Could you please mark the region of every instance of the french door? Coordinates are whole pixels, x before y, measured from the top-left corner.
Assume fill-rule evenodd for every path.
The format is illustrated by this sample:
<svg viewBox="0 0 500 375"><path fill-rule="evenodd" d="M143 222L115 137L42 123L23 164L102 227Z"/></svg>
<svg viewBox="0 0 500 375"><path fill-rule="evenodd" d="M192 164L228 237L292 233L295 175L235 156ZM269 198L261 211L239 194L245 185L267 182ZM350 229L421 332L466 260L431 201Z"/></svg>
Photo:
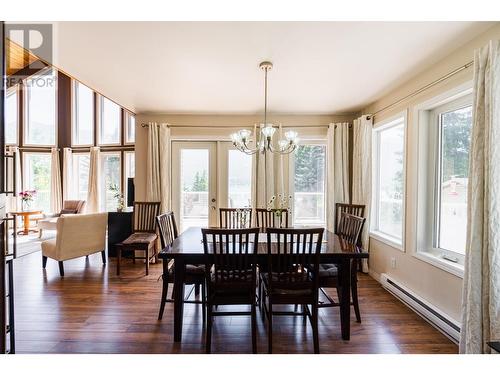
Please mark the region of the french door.
<svg viewBox="0 0 500 375"><path fill-rule="evenodd" d="M172 141L172 208L178 221L179 228L181 232L192 226L208 227L218 225L218 207L240 207L251 206L252 157L236 150L230 142L214 141L194 141L190 142L180 141Z"/></svg>

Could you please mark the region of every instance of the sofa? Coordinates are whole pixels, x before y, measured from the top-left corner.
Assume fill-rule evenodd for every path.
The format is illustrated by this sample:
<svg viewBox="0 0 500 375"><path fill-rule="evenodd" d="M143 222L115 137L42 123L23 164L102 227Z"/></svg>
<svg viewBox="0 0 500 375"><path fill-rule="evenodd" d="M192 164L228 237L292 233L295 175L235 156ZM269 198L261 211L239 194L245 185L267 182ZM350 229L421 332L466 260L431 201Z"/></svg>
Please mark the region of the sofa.
<svg viewBox="0 0 500 375"><path fill-rule="evenodd" d="M37 226L39 233L39 238L42 238L43 230L56 230L57 226L57 222L60 215L65 214L78 214L82 213L85 206L85 200L66 200L63 204L63 208L60 213L53 215L47 215L43 218L38 220Z"/></svg>

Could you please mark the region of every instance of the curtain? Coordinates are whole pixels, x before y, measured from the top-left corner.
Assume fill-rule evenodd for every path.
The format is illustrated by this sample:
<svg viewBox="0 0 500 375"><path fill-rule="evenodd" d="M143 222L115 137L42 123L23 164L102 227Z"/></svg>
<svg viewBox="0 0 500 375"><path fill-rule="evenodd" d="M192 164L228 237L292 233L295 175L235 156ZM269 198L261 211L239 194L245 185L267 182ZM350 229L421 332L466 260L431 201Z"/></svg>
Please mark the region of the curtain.
<svg viewBox="0 0 500 375"><path fill-rule="evenodd" d="M330 124L328 128L327 139L327 229L333 232L336 218L335 211L335 203L349 203L349 123L339 123L337 124Z"/></svg>
<svg viewBox="0 0 500 375"><path fill-rule="evenodd" d="M87 200L86 207L86 213L94 213L99 212L100 191L99 187L100 179L100 147L91 147L90 150L89 175Z"/></svg>
<svg viewBox="0 0 500 375"><path fill-rule="evenodd" d="M500 234L499 230L500 216L500 72L500 41L491 41L488 45L474 52L473 120L469 158L468 205L468 227L467 231L464 282L462 301L462 322L460 348L460 353L489 353L488 340L500 340Z"/></svg>
<svg viewBox="0 0 500 375"><path fill-rule="evenodd" d="M171 188L170 179L170 144L171 138L169 124L148 123L148 146L147 157L146 180L147 184L146 197L147 201L161 202L161 212L163 213L170 210L170 192Z"/></svg>
<svg viewBox="0 0 500 375"><path fill-rule="evenodd" d="M366 219L362 234L362 245L365 250L369 250L369 234L370 218L371 190L372 186L371 177L372 141L372 124L373 120L371 116L364 115L359 118L354 120L353 127L353 169L352 204L362 204L366 206L365 213ZM363 260L363 272L368 272L368 263L366 259Z"/></svg>
<svg viewBox="0 0 500 375"><path fill-rule="evenodd" d="M69 200L75 198L76 198L73 188L72 184L73 180L73 163L72 152L71 148L64 148L63 151L63 201Z"/></svg>
<svg viewBox="0 0 500 375"><path fill-rule="evenodd" d="M7 212L16 211L21 209L21 205L19 197L19 194L22 190L21 160L21 157L18 146L8 146L7 151L7 155L15 155L13 159L7 159L8 167L10 176L7 179L9 185L6 190L14 192L14 196L8 195L6 202L6 206ZM15 192L14 189L14 177L16 181L15 186Z"/></svg>
<svg viewBox="0 0 500 375"><path fill-rule="evenodd" d="M52 213L59 213L62 208L62 197L61 174L59 152L58 148L51 148L51 170L50 191L51 195L50 204Z"/></svg>

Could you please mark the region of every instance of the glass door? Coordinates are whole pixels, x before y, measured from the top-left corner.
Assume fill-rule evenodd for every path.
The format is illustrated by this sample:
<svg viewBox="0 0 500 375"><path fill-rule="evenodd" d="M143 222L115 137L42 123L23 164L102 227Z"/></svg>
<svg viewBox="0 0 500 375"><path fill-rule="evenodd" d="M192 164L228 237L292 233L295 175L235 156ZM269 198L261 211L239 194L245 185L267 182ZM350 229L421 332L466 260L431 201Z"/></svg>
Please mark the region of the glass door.
<svg viewBox="0 0 500 375"><path fill-rule="evenodd" d="M172 207L178 222L180 233L190 227L205 227L217 225L217 201L216 197L217 185L216 152L217 146L216 142L174 142L172 144Z"/></svg>

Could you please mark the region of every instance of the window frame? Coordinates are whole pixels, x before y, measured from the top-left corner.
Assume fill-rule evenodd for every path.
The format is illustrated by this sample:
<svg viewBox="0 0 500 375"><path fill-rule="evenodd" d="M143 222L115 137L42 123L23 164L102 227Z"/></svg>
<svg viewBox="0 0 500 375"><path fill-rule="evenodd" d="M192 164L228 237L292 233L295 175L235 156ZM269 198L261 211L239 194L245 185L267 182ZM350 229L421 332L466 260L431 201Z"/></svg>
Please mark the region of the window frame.
<svg viewBox="0 0 500 375"><path fill-rule="evenodd" d="M28 164L26 159L32 155L44 155L49 157L49 160L51 157L51 151L42 150L36 151L38 150L31 150L29 151L22 151L21 159L22 167L21 173L22 175L22 190L24 191L28 189L32 189L33 188L26 185L29 179L27 177L28 170L27 166ZM49 200L48 204L49 208L48 212L50 213L50 210L52 198L50 186L50 181L49 183ZM50 161L49 162L50 168L52 168ZM35 207L36 209L40 209L39 207ZM52 169L49 173L52 174Z"/></svg>
<svg viewBox="0 0 500 375"><path fill-rule="evenodd" d="M71 88L72 102L72 108L71 143L71 148L88 147L92 147L96 138L95 136L96 128L96 119L95 112L96 114L95 97L96 93L88 86L72 78ZM92 128L91 143L83 144L79 144L75 143L78 133L77 129L78 123L78 104L77 85L82 85L91 90L93 96L92 105L92 119Z"/></svg>
<svg viewBox="0 0 500 375"><path fill-rule="evenodd" d="M102 95L98 94L98 98L96 108L98 114L97 118L98 118L96 130L97 131L96 138L95 136L97 146L102 147L117 147L125 145L123 142L124 124L123 108L118 104L112 100ZM118 137L118 141L115 143L101 143L103 120L104 100L107 100L119 108L119 116Z"/></svg>
<svg viewBox="0 0 500 375"><path fill-rule="evenodd" d="M407 112L405 111L394 115L378 123L374 124L372 136L372 188L371 209L369 235L377 240L401 251L405 253L406 223L406 212L407 172L406 168L407 160ZM402 203L401 212L402 218L401 239L383 232L378 229L379 223L379 202L380 178L380 134L384 131L403 125L403 180Z"/></svg>
<svg viewBox="0 0 500 375"><path fill-rule="evenodd" d="M123 182L124 176L123 163L124 154L123 150L118 149L116 150L101 151L99 155L99 166L101 178L101 184L105 183L104 176L104 157L110 155L114 155L119 157L120 159L118 164L120 168L119 177L120 175L119 181L119 185L120 191L125 197L124 184L124 180ZM100 212L115 212L117 209L109 210L105 207L106 191L106 186L100 186L99 189L103 189L100 193L101 202L99 202L99 208Z"/></svg>
<svg viewBox="0 0 500 375"><path fill-rule="evenodd" d="M38 148L42 148L55 147L59 144L58 135L58 129L59 125L58 120L58 96L59 98L58 89L58 75L59 73L57 69L50 67L48 67L41 70L32 76L24 79L22 85L23 97L23 101L22 142L23 146ZM54 122L54 144L45 144L29 143L28 141L29 129L29 104L30 86L26 82L36 76L42 76L52 69L55 79L55 98L54 111L55 115Z"/></svg>
<svg viewBox="0 0 500 375"><path fill-rule="evenodd" d="M326 228L327 224L327 199L328 185L327 170L328 157L327 140L320 138L314 139L304 139L299 143L298 147L306 145L320 145L325 147L324 179L323 187L324 187L323 193L324 207L323 222L319 223L314 223L306 225L302 224L298 224L301 226L308 227L313 227L322 226ZM291 224L295 226L295 163L295 152L290 154L288 160L288 195L292 195L291 203L291 207L292 211L289 219Z"/></svg>

